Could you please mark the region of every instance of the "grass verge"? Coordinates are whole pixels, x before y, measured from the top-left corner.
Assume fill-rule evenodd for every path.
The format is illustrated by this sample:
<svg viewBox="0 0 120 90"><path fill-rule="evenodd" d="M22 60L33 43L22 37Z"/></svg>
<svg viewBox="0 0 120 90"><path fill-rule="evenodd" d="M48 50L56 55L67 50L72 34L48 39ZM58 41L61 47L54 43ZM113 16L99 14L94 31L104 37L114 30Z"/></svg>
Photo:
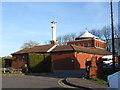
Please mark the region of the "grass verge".
<svg viewBox="0 0 120 90"><path fill-rule="evenodd" d="M107 81L104 80L99 78L91 78L87 80L89 80L95 82L99 84L107 84Z"/></svg>

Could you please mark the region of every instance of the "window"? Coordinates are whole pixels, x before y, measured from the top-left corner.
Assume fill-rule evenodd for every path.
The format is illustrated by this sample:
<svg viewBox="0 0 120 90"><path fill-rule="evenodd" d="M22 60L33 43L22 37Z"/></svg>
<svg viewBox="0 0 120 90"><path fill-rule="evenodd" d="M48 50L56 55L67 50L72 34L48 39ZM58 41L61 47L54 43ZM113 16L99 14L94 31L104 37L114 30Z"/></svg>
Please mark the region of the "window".
<svg viewBox="0 0 120 90"><path fill-rule="evenodd" d="M22 56L22 60L26 59L25 58L25 56Z"/></svg>
<svg viewBox="0 0 120 90"><path fill-rule="evenodd" d="M78 45L76 42L75 45Z"/></svg>
<svg viewBox="0 0 120 90"><path fill-rule="evenodd" d="M84 43L84 47L88 46L86 45L88 44Z"/></svg>
<svg viewBox="0 0 120 90"><path fill-rule="evenodd" d="M23 60L25 57L26 56L23 56Z"/></svg>
<svg viewBox="0 0 120 90"><path fill-rule="evenodd" d="M99 43L96 43L96 46L99 47Z"/></svg>
<svg viewBox="0 0 120 90"><path fill-rule="evenodd" d="M92 43L91 42L87 44L89 45L87 46L92 47Z"/></svg>
<svg viewBox="0 0 120 90"><path fill-rule="evenodd" d="M78 44L81 46L82 46L82 43Z"/></svg>
<svg viewBox="0 0 120 90"><path fill-rule="evenodd" d="M101 49L102 47L102 45L100 44Z"/></svg>
<svg viewBox="0 0 120 90"><path fill-rule="evenodd" d="M99 44L98 42L98 46L99 48Z"/></svg>
<svg viewBox="0 0 120 90"><path fill-rule="evenodd" d="M77 42L76 45L78 45Z"/></svg>

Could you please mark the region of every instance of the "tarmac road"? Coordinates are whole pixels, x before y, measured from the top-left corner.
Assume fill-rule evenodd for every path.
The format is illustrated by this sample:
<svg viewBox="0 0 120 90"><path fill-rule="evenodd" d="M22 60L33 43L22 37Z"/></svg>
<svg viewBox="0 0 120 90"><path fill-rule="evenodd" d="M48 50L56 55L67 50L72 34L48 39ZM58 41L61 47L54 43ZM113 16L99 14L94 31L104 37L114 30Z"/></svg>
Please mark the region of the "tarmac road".
<svg viewBox="0 0 120 90"><path fill-rule="evenodd" d="M41 76L36 76L22 75L3 75L2 78L2 88L64 88L58 84L58 82L60 78L53 77Z"/></svg>

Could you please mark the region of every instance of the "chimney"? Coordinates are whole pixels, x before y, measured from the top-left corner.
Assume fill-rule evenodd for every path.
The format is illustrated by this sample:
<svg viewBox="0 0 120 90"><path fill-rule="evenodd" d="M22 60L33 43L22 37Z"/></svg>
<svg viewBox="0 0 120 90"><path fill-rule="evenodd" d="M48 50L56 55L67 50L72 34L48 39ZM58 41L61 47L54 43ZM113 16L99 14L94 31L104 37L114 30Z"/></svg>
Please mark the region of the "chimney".
<svg viewBox="0 0 120 90"><path fill-rule="evenodd" d="M51 44L58 44L58 41L56 41L56 23L58 23L54 20L50 23L52 23L52 27L51 25L52 31L52 39Z"/></svg>
<svg viewBox="0 0 120 90"><path fill-rule="evenodd" d="M58 44L58 41L50 41L52 45L53 44Z"/></svg>

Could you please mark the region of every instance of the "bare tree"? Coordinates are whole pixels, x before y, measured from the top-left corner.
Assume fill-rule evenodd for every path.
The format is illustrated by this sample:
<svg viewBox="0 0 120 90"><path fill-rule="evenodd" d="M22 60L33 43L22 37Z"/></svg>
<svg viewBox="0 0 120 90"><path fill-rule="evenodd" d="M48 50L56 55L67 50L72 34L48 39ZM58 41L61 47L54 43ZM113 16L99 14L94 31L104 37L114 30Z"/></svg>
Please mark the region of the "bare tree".
<svg viewBox="0 0 120 90"><path fill-rule="evenodd" d="M62 36L58 36L57 39L59 45L63 45L63 38L62 40L63 37Z"/></svg>
<svg viewBox="0 0 120 90"><path fill-rule="evenodd" d="M111 39L111 28L108 26L106 26L102 28L101 32L103 36L103 37L105 40L110 39Z"/></svg>
<svg viewBox="0 0 120 90"><path fill-rule="evenodd" d="M59 46L60 45L66 45L68 43L66 42L73 41L74 41L76 36L76 34L74 33L70 33L72 34L67 34L62 36L58 36L57 38Z"/></svg>
<svg viewBox="0 0 120 90"><path fill-rule="evenodd" d="M120 25L118 25L114 27L114 30L115 38L120 38Z"/></svg>
<svg viewBox="0 0 120 90"><path fill-rule="evenodd" d="M23 44L21 48L23 49L27 48L31 48L35 46L38 46L40 44L38 42L34 41L30 41L28 42Z"/></svg>
<svg viewBox="0 0 120 90"><path fill-rule="evenodd" d="M103 36L102 39L103 37L106 42L107 48L107 50L112 52L112 42L111 29L109 26L105 26L107 27L103 27L101 31L101 32ZM114 41L115 49L115 51L117 55L120 55L120 48L119 50L120 46L120 28L118 24L118 28L116 25L114 28L114 39L115 43Z"/></svg>
<svg viewBox="0 0 120 90"><path fill-rule="evenodd" d="M102 39L102 35L101 30L99 30L93 29L89 31L90 33L100 38L101 39Z"/></svg>
<svg viewBox="0 0 120 90"><path fill-rule="evenodd" d="M70 34L71 40L71 41L75 41L76 35L77 37L76 33L72 33Z"/></svg>
<svg viewBox="0 0 120 90"><path fill-rule="evenodd" d="M67 43L67 42L71 41L71 39L70 34L67 34L63 36L63 44L66 45Z"/></svg>
<svg viewBox="0 0 120 90"><path fill-rule="evenodd" d="M120 55L120 26L119 25L114 27L114 31L115 37L114 35L115 39L114 37L115 45L115 51L117 55Z"/></svg>
<svg viewBox="0 0 120 90"><path fill-rule="evenodd" d="M46 41L45 40L45 45L46 45L50 44L50 40Z"/></svg>
<svg viewBox="0 0 120 90"><path fill-rule="evenodd" d="M110 35L112 35L111 32L111 28L108 26L106 26L102 28L101 31L103 37L102 37L106 42L107 50L110 51L111 51L111 46L112 42L110 40L112 36Z"/></svg>
<svg viewBox="0 0 120 90"><path fill-rule="evenodd" d="M120 38L120 24L118 24L118 28L119 36Z"/></svg>

